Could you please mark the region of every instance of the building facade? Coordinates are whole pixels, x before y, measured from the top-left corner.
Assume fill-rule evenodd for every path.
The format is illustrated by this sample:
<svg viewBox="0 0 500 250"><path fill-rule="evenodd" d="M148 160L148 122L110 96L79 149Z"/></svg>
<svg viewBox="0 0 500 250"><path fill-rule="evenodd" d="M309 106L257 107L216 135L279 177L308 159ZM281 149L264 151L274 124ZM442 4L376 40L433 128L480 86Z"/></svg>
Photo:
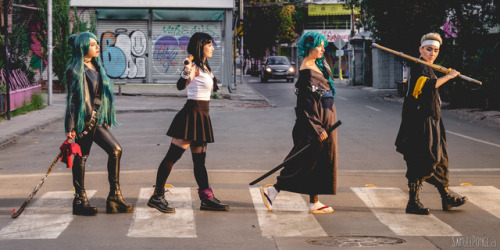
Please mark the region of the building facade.
<svg viewBox="0 0 500 250"><path fill-rule="evenodd" d="M186 50L190 37L196 32L204 32L210 34L214 39L215 48L213 57L209 59L209 63L220 84L227 86L232 79L233 64L232 25L234 1L230 0L194 0L186 1L164 0L147 0L143 1L131 0L71 0L71 6L78 8L79 15L85 22L95 24L95 31L101 46L101 57L108 76L116 82L133 83L150 83L167 84L176 82L184 66L182 62L188 55Z"/></svg>

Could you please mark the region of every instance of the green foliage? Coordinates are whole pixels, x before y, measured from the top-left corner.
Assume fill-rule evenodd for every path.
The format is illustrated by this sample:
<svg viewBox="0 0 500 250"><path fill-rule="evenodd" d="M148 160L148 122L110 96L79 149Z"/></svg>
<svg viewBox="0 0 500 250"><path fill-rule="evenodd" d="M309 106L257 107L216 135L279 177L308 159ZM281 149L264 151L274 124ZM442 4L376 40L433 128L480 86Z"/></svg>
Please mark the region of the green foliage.
<svg viewBox="0 0 500 250"><path fill-rule="evenodd" d="M72 28L71 34L77 34L81 32L85 32L87 31L91 32L95 34L96 24L93 17L90 21L90 25L87 23L82 21L79 15L76 7L72 7L71 20L73 24L73 30Z"/></svg>
<svg viewBox="0 0 500 250"><path fill-rule="evenodd" d="M13 8L13 18L12 33L9 33L8 37L9 43L8 42L9 47L10 61L9 69L21 69L28 77L29 81L33 82L35 74L29 67L26 63L28 60L28 56L30 52L30 41L28 28L26 22L25 24L23 19L22 12L17 8ZM0 37L0 47L2 48L0 51L0 68L5 68L5 39L2 28L2 34Z"/></svg>
<svg viewBox="0 0 500 250"><path fill-rule="evenodd" d="M296 40L295 21L296 14L295 5L285 5L281 6L277 5L268 5L268 6L248 8L245 9L244 19L246 24L244 28L244 45L249 52L252 58L260 58L264 57L267 50L268 50L277 43L290 43ZM270 2L268 1L258 1L261 2Z"/></svg>
<svg viewBox="0 0 500 250"><path fill-rule="evenodd" d="M60 0L56 1L53 1L52 12L53 48L52 63L53 61L53 71L59 80L58 85L62 88L66 87L65 76L66 64L70 57L71 49L67 42L67 40L70 34L70 20L69 16L70 12L70 0ZM46 0L35 0L36 6L41 9L38 16L37 14L37 19L40 23L40 27L37 31L37 38L41 43L43 48L47 48L47 38L46 34L47 28L47 5Z"/></svg>
<svg viewBox="0 0 500 250"><path fill-rule="evenodd" d="M28 112L42 109L45 107L43 97L39 94L33 94L31 100L29 104L25 102L22 107L16 109L10 112L11 117L28 113ZM6 118L6 114L2 114L4 115L0 116L0 121Z"/></svg>
<svg viewBox="0 0 500 250"><path fill-rule="evenodd" d="M438 32L441 25L445 22L446 18L445 11L447 6L441 1L426 1L404 0L385 0L383 4L376 0L362 0L361 5L363 8L365 16L365 24L371 30L376 41L382 45L414 56L418 56L418 48L420 44L420 38L425 34L429 32Z"/></svg>
<svg viewBox="0 0 500 250"><path fill-rule="evenodd" d="M443 38L443 44L436 64L454 68L464 74L483 81L484 86L480 88L459 87L463 84L448 84L443 87L448 88L451 96L452 106L467 106L471 95L476 94L476 90L484 92L486 107L494 105L499 107L500 82L498 71L500 69L498 57L500 53L500 48L498 44L498 35L487 34L490 28L500 24L500 0L452 0L430 1L400 0L384 0L383 4L376 0L344 0L362 7L363 20L361 22L365 29L372 31L376 42L393 49L414 56L419 56L418 47L420 43L421 36L429 32L439 32ZM458 32L456 37L447 36L441 28L447 19L455 25ZM457 89L462 92L457 94Z"/></svg>

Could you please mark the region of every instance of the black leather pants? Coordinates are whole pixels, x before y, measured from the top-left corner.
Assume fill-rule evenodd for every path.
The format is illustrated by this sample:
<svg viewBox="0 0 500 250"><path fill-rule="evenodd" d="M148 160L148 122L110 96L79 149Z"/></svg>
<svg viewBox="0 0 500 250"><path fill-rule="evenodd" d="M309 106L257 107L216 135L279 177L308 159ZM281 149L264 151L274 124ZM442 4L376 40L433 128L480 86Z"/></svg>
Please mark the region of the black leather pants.
<svg viewBox="0 0 500 250"><path fill-rule="evenodd" d="M76 156L74 162L72 170L73 176L73 183L76 193L85 192L84 184L85 168L85 163L89 155L92 144L94 142L108 154L107 171L108 169L108 180L110 184L110 191L119 190L119 182L120 160L122 152L122 149L118 142L104 125L98 125L92 134L90 133L82 138L76 139L76 143L81 147L82 157Z"/></svg>

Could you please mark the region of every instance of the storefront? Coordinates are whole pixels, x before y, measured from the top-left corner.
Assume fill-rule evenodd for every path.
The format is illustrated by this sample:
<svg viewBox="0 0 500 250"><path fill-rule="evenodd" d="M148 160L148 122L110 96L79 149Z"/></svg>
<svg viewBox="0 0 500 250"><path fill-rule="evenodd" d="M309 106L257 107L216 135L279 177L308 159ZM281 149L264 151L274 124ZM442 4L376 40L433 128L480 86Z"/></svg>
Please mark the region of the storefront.
<svg viewBox="0 0 500 250"><path fill-rule="evenodd" d="M188 1L184 3L169 0L157 1L152 0L140 5L134 1L123 0L119 1L91 1L73 0L71 4L79 8L80 12L85 12L86 17L94 16L96 27L95 33L101 43L101 54L104 66L109 76L116 81L128 83L175 83L183 67L182 60L188 56L186 50L190 37L196 32L204 32L210 34L214 39L215 50L212 58L208 59L215 76L219 79L220 83L227 86L232 79L231 75L233 70L232 59L232 13L235 2L228 0L208 1L204 0Z"/></svg>

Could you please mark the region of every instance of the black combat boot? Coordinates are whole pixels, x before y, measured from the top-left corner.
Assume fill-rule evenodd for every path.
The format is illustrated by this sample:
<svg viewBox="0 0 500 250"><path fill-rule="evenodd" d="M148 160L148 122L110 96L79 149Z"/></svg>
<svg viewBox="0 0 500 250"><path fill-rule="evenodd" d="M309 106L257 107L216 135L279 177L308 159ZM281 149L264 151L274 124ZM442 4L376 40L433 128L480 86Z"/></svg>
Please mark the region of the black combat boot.
<svg viewBox="0 0 500 250"><path fill-rule="evenodd" d="M442 200L442 207L443 211L447 211L451 210L452 207L456 207L460 206L464 204L468 201L468 198L464 196L460 197L454 196L449 192L448 187L444 186L438 186L437 188L441 196Z"/></svg>
<svg viewBox="0 0 500 250"><path fill-rule="evenodd" d="M409 200L407 204L406 211L406 213L415 214L426 215L430 214L430 210L429 209L424 207L422 203L419 200L419 190L421 186L421 181L419 180L415 180L417 181L411 181L408 183L409 191Z"/></svg>
<svg viewBox="0 0 500 250"><path fill-rule="evenodd" d="M164 195L165 190L164 190L163 186L161 187L155 186L155 190L153 194L149 200L147 205L160 211L160 212L167 213L174 213L176 212L174 208L168 206L168 203L165 198Z"/></svg>
<svg viewBox="0 0 500 250"><path fill-rule="evenodd" d="M224 211L229 211L229 207L227 204L223 204L216 198L214 196L213 192L211 188L200 190L198 191L201 202L200 209L201 210Z"/></svg>

